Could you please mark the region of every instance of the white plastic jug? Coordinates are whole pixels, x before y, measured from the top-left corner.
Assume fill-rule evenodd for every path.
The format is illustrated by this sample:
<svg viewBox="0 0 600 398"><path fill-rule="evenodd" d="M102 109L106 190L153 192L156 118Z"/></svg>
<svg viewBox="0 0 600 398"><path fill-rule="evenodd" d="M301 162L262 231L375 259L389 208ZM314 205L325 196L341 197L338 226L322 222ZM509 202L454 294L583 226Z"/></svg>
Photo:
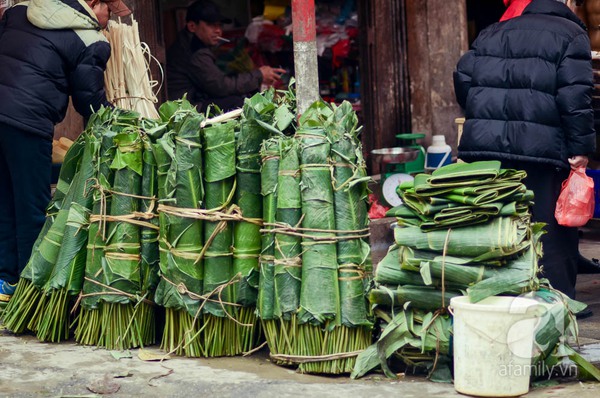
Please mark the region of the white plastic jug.
<svg viewBox="0 0 600 398"><path fill-rule="evenodd" d="M434 170L451 163L452 159L451 153L452 151L450 146L446 144L445 140L445 136L441 135L432 135L432 144L427 149L425 163L425 170Z"/></svg>

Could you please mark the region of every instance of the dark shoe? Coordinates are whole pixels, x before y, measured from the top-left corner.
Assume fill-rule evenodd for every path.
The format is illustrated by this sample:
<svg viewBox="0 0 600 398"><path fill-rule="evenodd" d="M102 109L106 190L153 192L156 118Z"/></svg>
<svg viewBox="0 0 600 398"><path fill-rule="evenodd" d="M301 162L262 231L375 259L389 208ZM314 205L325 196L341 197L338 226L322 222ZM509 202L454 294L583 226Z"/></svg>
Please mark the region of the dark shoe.
<svg viewBox="0 0 600 398"><path fill-rule="evenodd" d="M0 279L0 301L4 302L8 302L14 293L17 285L16 283L12 285L5 281Z"/></svg>
<svg viewBox="0 0 600 398"><path fill-rule="evenodd" d="M595 274L600 273L600 263L598 259L592 258L591 260L584 257L580 254L577 261L578 269L578 274Z"/></svg>
<svg viewBox="0 0 600 398"><path fill-rule="evenodd" d="M588 318L592 316L593 316L593 314L592 310L588 307L586 307L586 308L575 314L577 320L580 320Z"/></svg>

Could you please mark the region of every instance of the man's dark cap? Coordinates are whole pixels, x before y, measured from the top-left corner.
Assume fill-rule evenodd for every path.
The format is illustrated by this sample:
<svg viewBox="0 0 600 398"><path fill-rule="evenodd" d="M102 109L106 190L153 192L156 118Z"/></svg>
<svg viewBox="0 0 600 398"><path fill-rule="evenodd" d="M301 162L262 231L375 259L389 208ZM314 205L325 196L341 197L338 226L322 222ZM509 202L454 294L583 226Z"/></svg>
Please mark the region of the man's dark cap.
<svg viewBox="0 0 600 398"><path fill-rule="evenodd" d="M217 5L207 0L199 0L190 5L187 10L186 18L186 22L196 22L203 21L207 23L215 23L219 22L224 23L231 23L231 19L224 17L221 13Z"/></svg>

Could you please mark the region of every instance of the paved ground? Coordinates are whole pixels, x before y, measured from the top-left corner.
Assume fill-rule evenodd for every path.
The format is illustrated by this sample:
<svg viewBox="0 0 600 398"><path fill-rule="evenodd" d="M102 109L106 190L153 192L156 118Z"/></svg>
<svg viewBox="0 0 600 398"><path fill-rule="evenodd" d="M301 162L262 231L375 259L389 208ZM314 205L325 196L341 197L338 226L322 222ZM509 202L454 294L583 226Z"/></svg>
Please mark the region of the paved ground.
<svg viewBox="0 0 600 398"><path fill-rule="evenodd" d="M56 345L39 343L33 336L14 336L0 329L0 397L130 397L212 396L242 398L249 397L346 396L359 397L459 397L452 385L432 383L421 377L408 376L394 382L375 374L354 382L347 377L323 377L299 374L292 370L271 364L265 350L246 358L193 359L175 358L162 361L144 361L137 355L150 353L163 355L156 347L144 350L132 350L126 354L79 346L71 342ZM578 279L578 299L589 304L594 312L592 317L579 322L581 350L589 360L600 362L600 275L580 275ZM532 389L527 397L560 397L595 398L600 396L600 383L562 382L558 385ZM580 247L582 253L588 257L600 258L600 228L594 224L592 228L584 229Z"/></svg>
<svg viewBox="0 0 600 398"><path fill-rule="evenodd" d="M591 275L578 275L577 284L577 299L587 304L593 310L593 316L579 321L581 344L589 344L596 343L600 344L600 274L593 274ZM580 245L580 252L589 259L593 258L600 259L600 220L595 219L585 228L580 229L581 234Z"/></svg>
<svg viewBox="0 0 600 398"><path fill-rule="evenodd" d="M2 334L0 338L0 356L2 363L0 370L0 397L94 397L102 395L108 397L137 397L212 396L241 398L246 397L350 396L371 398L397 396L408 397L459 397L451 384L437 384L418 377L407 377L397 381L391 381L374 375L354 382L346 377L322 377L298 374L291 370L270 364L264 351L248 358L198 359L175 358L161 362L149 362L138 359L139 350L130 350L131 357L118 359L109 351L66 343L55 345L43 344L31 337L17 337ZM576 396L580 398L591 398L600 396L600 384L571 382L549 387L534 389L527 396L536 397L557 397ZM155 348L144 352L159 353Z"/></svg>

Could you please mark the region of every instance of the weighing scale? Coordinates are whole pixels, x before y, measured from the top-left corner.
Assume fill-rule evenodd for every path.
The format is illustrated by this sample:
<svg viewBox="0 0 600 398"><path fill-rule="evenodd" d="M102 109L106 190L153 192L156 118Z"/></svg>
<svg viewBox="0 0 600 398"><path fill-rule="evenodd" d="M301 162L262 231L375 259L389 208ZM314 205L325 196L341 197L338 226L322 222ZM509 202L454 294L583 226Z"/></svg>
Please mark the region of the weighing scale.
<svg viewBox="0 0 600 398"><path fill-rule="evenodd" d="M425 134L417 133L408 133L404 134L399 134L395 136L399 141L400 145L398 146L405 148L410 148L420 150L415 160L397 165L395 171L400 173L413 174L424 172L425 168L426 151L424 147L416 142L417 140L425 138Z"/></svg>
<svg viewBox="0 0 600 398"><path fill-rule="evenodd" d="M383 199L390 205L395 207L401 205L402 201L396 191L397 187L404 181L411 181L415 178L408 174L403 172L397 172L397 170L408 163L413 161L419 157L420 150L416 148L398 147L393 148L385 148L372 150L371 153L375 161L379 162L381 177L381 187Z"/></svg>

